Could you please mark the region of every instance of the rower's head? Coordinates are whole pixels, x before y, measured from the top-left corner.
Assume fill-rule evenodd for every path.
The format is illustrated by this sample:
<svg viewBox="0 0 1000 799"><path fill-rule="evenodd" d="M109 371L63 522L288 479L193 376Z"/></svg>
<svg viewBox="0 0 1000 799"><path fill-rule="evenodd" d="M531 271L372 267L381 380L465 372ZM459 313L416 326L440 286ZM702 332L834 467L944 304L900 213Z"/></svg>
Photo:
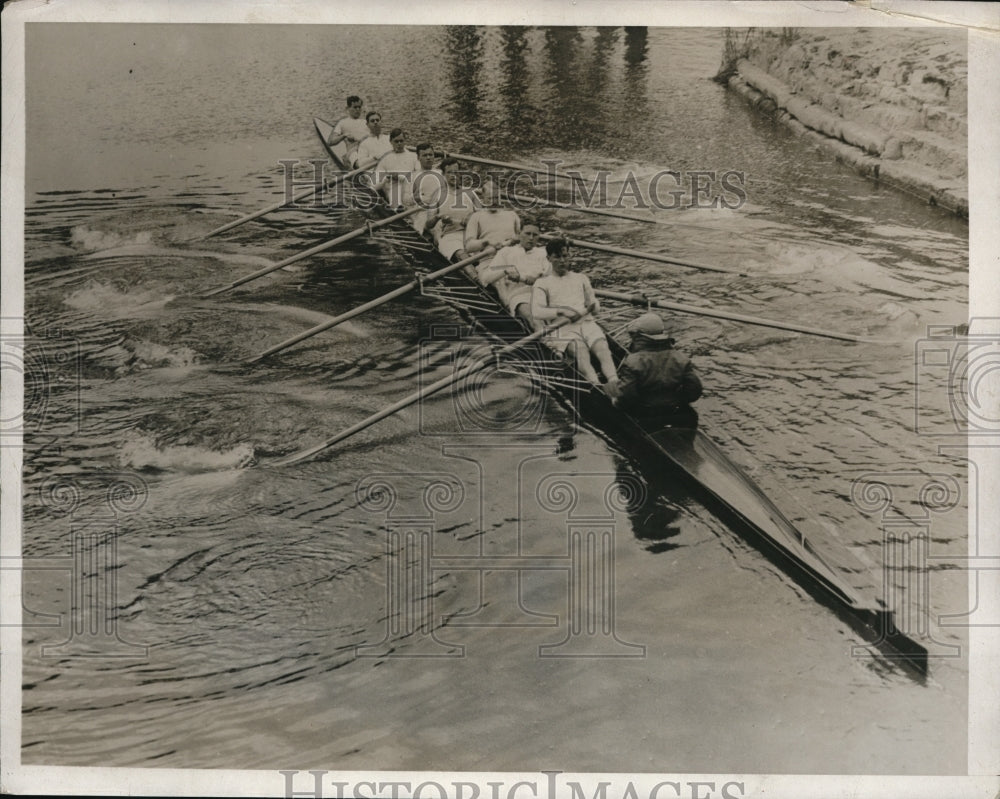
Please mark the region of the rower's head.
<svg viewBox="0 0 1000 799"><path fill-rule="evenodd" d="M561 276L569 272L570 261L569 260L569 248L567 243L561 239L552 239L546 245L546 254L555 274Z"/></svg>
<svg viewBox="0 0 1000 799"><path fill-rule="evenodd" d="M540 232L538 226L532 223L527 223L522 226L520 234L520 244L526 252L531 250L537 245Z"/></svg>
<svg viewBox="0 0 1000 799"><path fill-rule="evenodd" d="M454 157L445 157L440 163L439 168L445 176L448 185L454 188L458 185L458 181L460 173L460 169L459 162Z"/></svg>
<svg viewBox="0 0 1000 799"><path fill-rule="evenodd" d="M422 170L429 170L433 168L434 158L434 150L431 144L423 141L416 146L416 154Z"/></svg>
<svg viewBox="0 0 1000 799"><path fill-rule="evenodd" d="M382 118L380 113L376 111L369 111L366 116L366 122L371 133L375 136L381 135L381 122Z"/></svg>
<svg viewBox="0 0 1000 799"><path fill-rule="evenodd" d="M405 147L406 137L404 131L400 128L393 128L390 132L389 137L393 150L397 153L402 153Z"/></svg>
<svg viewBox="0 0 1000 799"><path fill-rule="evenodd" d="M360 118L363 105L363 101L359 96L351 95L346 98L346 105L348 113L351 117L356 119Z"/></svg>

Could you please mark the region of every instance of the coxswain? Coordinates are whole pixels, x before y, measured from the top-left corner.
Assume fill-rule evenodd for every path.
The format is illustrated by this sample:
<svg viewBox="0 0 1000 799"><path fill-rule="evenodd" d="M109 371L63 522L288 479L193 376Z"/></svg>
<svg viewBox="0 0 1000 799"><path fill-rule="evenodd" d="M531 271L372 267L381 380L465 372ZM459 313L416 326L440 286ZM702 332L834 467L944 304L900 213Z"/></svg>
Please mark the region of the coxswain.
<svg viewBox="0 0 1000 799"><path fill-rule="evenodd" d="M489 263L482 264L477 271L480 282L487 286L492 285L510 313L522 319L534 330L541 330L541 324L535 322L531 312L532 288L536 280L550 273L551 269L545 248L537 246L540 231L537 225L529 223L522 225L519 243L503 247Z"/></svg>
<svg viewBox="0 0 1000 799"><path fill-rule="evenodd" d="M346 142L346 148L345 158L349 166L353 167L357 165L357 150L360 143L369 133L368 127L361 115L363 103L359 96L352 95L346 98L347 115L339 120L334 127L327 141L327 145L334 146L342 141Z"/></svg>
<svg viewBox="0 0 1000 799"><path fill-rule="evenodd" d="M674 349L674 340L666 333L662 318L656 313L648 312L635 319L629 326L631 341L628 355L618 367L619 381L607 389L615 405L642 421L655 424L665 418L690 410L688 406L701 396L703 389L699 375L688 357Z"/></svg>
<svg viewBox="0 0 1000 799"><path fill-rule="evenodd" d="M381 133L381 114L376 111L369 111L366 116L367 135L359 144L356 156L357 165L363 166L377 161L384 155L393 149L388 135Z"/></svg>
<svg viewBox="0 0 1000 799"><path fill-rule="evenodd" d="M564 318L572 320L548 334L545 341L551 348L574 358L578 369L590 383L599 384L600 379L591 362L591 355L596 356L604 377L609 384L617 380L617 373L604 330L593 318L599 310L599 302L586 275L569 269L568 247L563 239L553 239L546 244L546 252L552 267L552 273L535 281L532 296L532 318L540 323L554 322Z"/></svg>

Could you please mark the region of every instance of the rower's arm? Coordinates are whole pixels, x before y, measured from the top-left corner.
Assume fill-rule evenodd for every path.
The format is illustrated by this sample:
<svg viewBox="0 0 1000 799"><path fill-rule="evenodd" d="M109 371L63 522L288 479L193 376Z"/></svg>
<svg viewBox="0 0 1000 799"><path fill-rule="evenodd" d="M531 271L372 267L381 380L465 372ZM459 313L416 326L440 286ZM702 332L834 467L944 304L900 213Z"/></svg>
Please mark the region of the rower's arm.
<svg viewBox="0 0 1000 799"><path fill-rule="evenodd" d="M535 286L532 290L532 306L531 311L533 320L546 322L553 321L563 315L561 309L549 306L549 298L547 293L543 287Z"/></svg>
<svg viewBox="0 0 1000 799"><path fill-rule="evenodd" d="M474 211L469 217L466 223L463 242L464 246L468 250L470 243L477 240L479 232L478 225L478 219L476 219L476 214Z"/></svg>
<svg viewBox="0 0 1000 799"><path fill-rule="evenodd" d="M503 261L498 262L496 259L481 271L480 280L484 286L491 286L505 276L509 279L516 279L511 277L512 267Z"/></svg>
<svg viewBox="0 0 1000 799"><path fill-rule="evenodd" d="M586 275L582 275L583 279L583 289L585 306L588 313L596 315L600 308L599 301Z"/></svg>

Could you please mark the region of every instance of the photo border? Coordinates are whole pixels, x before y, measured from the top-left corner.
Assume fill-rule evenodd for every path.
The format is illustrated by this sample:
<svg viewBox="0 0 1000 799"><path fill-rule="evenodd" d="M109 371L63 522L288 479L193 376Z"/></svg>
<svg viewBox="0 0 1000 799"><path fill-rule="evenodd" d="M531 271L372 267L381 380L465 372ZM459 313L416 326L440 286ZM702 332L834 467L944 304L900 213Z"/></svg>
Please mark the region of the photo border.
<svg viewBox="0 0 1000 799"><path fill-rule="evenodd" d="M656 5L640 1L616 3L613 10L591 1L535 3L521 10L494 3L453 1L403 5L381 0L343 7L316 0L263 4L230 0L212 5L191 0L157 0L129 5L83 0L25 0L7 5L3 12L3 154L2 175L3 335L24 335L16 320L23 319L25 119L25 23L98 22L345 24L449 24L617 25L634 24L679 27L743 26L774 27L894 27L945 24L962 26L969 31L969 76L970 318L1000 317L1000 229L1000 161L996 131L1000 129L1000 3L883 2L864 7L844 3L720 2L698 0ZM4 792L49 794L283 796L283 777L275 771L200 770L23 766L20 762L21 655L20 498L21 448L17 445L0 447L0 473L3 479L0 600L0 703L3 727L0 739L0 778ZM743 796L792 797L881 796L937 799L942 796L994 797L1000 785L1000 723L995 700L1000 694L1000 644L995 627L970 628L968 777L824 775L669 775L559 774L558 782L578 781L590 798L603 780L613 783L608 796L618 796L628 782L649 787L662 780L744 782ZM501 782L508 788L521 780L545 788L548 777L539 773L341 772L335 778L346 782L379 781ZM987 484L1000 485L1000 448L970 451ZM7 373L1 385L5 419L21 410L23 387L19 374ZM983 521L1000 519L1000 491L979 498ZM978 596L987 617L1000 624L999 598ZM975 599L974 572L970 571L970 601ZM970 528L970 540L984 531Z"/></svg>

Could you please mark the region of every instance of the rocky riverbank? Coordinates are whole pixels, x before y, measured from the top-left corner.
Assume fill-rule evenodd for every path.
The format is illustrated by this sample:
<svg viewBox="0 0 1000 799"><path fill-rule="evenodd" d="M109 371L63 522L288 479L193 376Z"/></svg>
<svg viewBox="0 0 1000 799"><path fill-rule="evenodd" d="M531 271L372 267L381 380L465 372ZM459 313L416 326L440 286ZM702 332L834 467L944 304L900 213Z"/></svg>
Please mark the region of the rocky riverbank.
<svg viewBox="0 0 1000 799"><path fill-rule="evenodd" d="M758 111L773 116L788 127L823 144L833 156L871 178L968 218L967 109L967 45L964 31L939 28L876 29L828 28L728 31L724 63L718 78L747 99Z"/></svg>

